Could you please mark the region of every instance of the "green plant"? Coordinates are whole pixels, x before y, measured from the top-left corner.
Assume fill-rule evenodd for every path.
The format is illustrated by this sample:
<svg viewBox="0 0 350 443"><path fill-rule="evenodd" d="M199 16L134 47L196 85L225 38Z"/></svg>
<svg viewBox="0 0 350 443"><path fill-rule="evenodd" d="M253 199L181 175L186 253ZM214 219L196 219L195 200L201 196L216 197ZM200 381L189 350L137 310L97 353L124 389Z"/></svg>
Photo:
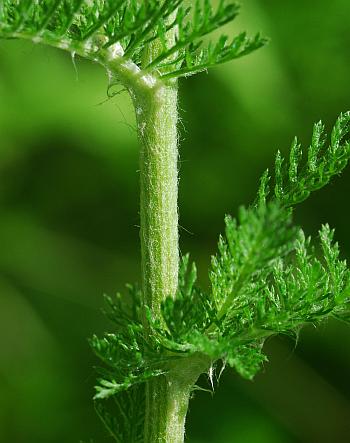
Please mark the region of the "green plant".
<svg viewBox="0 0 350 443"><path fill-rule="evenodd" d="M179 261L177 207L177 79L245 55L264 45L266 41L258 35L250 40L244 33L230 40L222 36L213 44L206 36L233 20L238 12L238 6L230 1L220 1L214 11L209 1L197 1L192 9L182 0L61 1L22 1L0 1L0 36L4 38L24 38L62 48L103 65L108 70L110 86L121 84L129 91L135 106L141 151L141 213L142 289L129 286L127 297L107 298L107 314L116 325L115 333L91 338L92 347L103 362L95 398L96 409L114 440L124 442L183 442L185 419L189 398L199 375L205 371L211 376L215 367L233 366L243 377L252 378L266 359L262 351L264 339L276 333L297 334L303 324L318 322L331 315L349 319L349 273L345 262L340 260L337 244L333 244L333 232L325 225L320 232L321 251L315 249L299 228L293 227L291 218L294 205L306 199L311 192L323 186L344 168L350 155L350 146L346 140L350 122L350 113L342 114L337 120L328 145L321 122L315 125L310 146L304 154L296 139L292 145L288 162L277 153L273 187L268 172L263 175L255 202L249 208L241 208L237 220L227 217L225 237L220 239L218 255L213 258L210 273L212 287L210 295L201 291L196 284L196 268L186 255Z"/></svg>

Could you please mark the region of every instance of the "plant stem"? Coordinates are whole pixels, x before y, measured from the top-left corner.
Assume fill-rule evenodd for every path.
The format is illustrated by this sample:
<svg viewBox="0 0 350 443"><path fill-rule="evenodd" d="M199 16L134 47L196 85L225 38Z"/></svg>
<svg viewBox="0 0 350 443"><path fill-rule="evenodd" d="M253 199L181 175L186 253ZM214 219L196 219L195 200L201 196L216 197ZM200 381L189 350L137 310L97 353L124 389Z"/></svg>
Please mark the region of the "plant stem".
<svg viewBox="0 0 350 443"><path fill-rule="evenodd" d="M208 359L200 355L194 355L176 363L166 376L156 378L147 384L146 392L147 392L145 425L145 443L183 443L185 432L185 422L191 393L194 385L201 373L207 369L209 363Z"/></svg>
<svg viewBox="0 0 350 443"><path fill-rule="evenodd" d="M193 380L183 381L175 377L163 376L155 379L147 383L146 390L146 395L145 438L145 443L183 443L185 430L185 421L187 413L191 390L193 386Z"/></svg>
<svg viewBox="0 0 350 443"><path fill-rule="evenodd" d="M138 132L141 148L140 161L141 203L140 213L141 221L141 245L142 275L144 304L150 308L153 316L159 318L162 300L168 296L175 296L178 283L179 254L178 249L178 210L177 206L178 188L178 176L177 161L178 157L177 134L177 84L160 86L135 99ZM184 423L187 411L190 392L193 384L192 380L177 379L170 376L160 376L146 384L145 443L182 443L184 436Z"/></svg>
<svg viewBox="0 0 350 443"><path fill-rule="evenodd" d="M177 98L177 85L175 82L149 91L141 97L136 97L135 101L138 131L141 148L140 162L141 202L140 214L141 222L141 245L142 275L144 304L149 307L154 317L160 318L161 303L168 296L175 296L178 284L179 253L178 248L178 210L177 206L178 190L178 142L177 125L178 121ZM182 443L184 439L184 426L191 389L195 380L168 374L151 380L146 386L145 443ZM157 48L151 45L145 57L145 64L157 54Z"/></svg>
<svg viewBox="0 0 350 443"><path fill-rule="evenodd" d="M178 89L175 80L148 89L143 88L141 92L133 96L136 112L138 135L141 146L140 163L141 203L140 208L141 228L140 232L142 269L143 302L151 311L152 316L161 320L160 312L162 301L169 296L175 297L178 284L179 251L178 244L178 170L177 166L178 156L178 135L177 131L178 115L177 97ZM145 443L182 443L184 439L184 427L191 390L203 368L203 361L198 357L179 361L166 375L157 377L146 384ZM157 57L160 49L159 43L151 43L144 54L143 61L144 66ZM176 36L170 33L167 37L169 41Z"/></svg>
<svg viewBox="0 0 350 443"><path fill-rule="evenodd" d="M141 255L144 304L148 306L155 317L159 317L161 301L166 297L175 295L178 283L178 268L179 264L178 241L178 212L177 208L178 180L177 161L178 157L177 136L177 85L167 86L163 85L156 89L151 89L136 99L136 107L138 134L141 146L140 162L141 202L140 212L141 222Z"/></svg>

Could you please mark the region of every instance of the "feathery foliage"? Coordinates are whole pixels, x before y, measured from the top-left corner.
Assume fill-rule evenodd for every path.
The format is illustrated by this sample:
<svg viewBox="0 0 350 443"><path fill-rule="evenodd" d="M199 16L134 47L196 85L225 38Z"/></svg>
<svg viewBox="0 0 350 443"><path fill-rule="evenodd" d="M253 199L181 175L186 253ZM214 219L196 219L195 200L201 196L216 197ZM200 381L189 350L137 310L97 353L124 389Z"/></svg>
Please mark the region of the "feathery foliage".
<svg viewBox="0 0 350 443"><path fill-rule="evenodd" d="M142 385L149 380L170 373L175 374L183 368L211 372L216 365L233 367L243 378L252 379L267 359L263 352L265 338L278 333L296 335L304 324L321 322L331 316L350 321L350 274L346 262L340 259L338 244L333 242L334 232L326 225L320 229L320 249L316 249L300 228L292 225L292 207L303 201L314 191L324 186L345 168L350 156L350 144L347 138L350 128L350 112L339 115L327 146L323 123L315 123L311 143L305 154L296 138L292 143L288 163L278 151L276 158L273 190L269 185L271 178L267 170L262 176L256 202L250 207L240 209L237 219L227 216L225 236L220 237L217 254L213 257L210 271L211 291L203 292L196 283L196 268L185 255L182 260L176 297L163 300L160 317L154 317L149 307L141 305L142 295L137 287L128 286L128 296L106 297L108 307L107 314L116 329L100 338L95 336L89 341L101 364L95 398L96 410L115 442L140 443L143 439L145 393ZM243 56L263 46L267 41L258 34L250 39L245 32L231 38L221 34L214 42L208 36L236 18L240 6L229 0L220 0L215 9L209 0L197 0L188 6L184 0L0 0L0 38L23 38L64 49L100 63L128 87L127 80L130 76L148 79L173 79L198 73L214 66ZM154 85L153 81L145 81L145 85Z"/></svg>
<svg viewBox="0 0 350 443"><path fill-rule="evenodd" d="M143 439L144 423L145 395L144 387L137 386L133 387L114 396L106 402L95 401L95 409L109 434L117 443L141 443L145 440Z"/></svg>
<svg viewBox="0 0 350 443"><path fill-rule="evenodd" d="M350 156L350 143L348 139L350 128L350 112L345 112L339 116L333 128L328 146L326 146L327 140L327 135L323 123L319 122L314 125L311 143L304 157L301 146L296 138L292 141L288 164L278 150L275 162L275 182L273 198L277 199L283 206L289 207L301 202L308 198L310 193L323 187L335 176L341 173L348 163ZM258 195L258 199L262 202L271 197L271 193L269 188L270 176L266 170L261 179Z"/></svg>
<svg viewBox="0 0 350 443"><path fill-rule="evenodd" d="M292 225L292 205L305 199L312 191L325 185L331 177L340 173L346 165L350 154L348 137L350 113L340 114L332 133L330 146L325 150L324 128L321 122L315 125L311 145L308 150L306 163L298 172L302 155L300 147L294 142L291 149L289 167L282 172L281 156L277 154L275 195L270 196L267 184L269 179L265 172L255 204L248 208L241 208L237 219L226 217L225 236L220 236L217 255L213 257L210 273L211 293L205 293L196 284L196 264L189 265L189 255L184 256L181 264L178 290L175 298L167 297L161 306L161 318L152 318L152 312L146 308L147 323L141 321L140 291L131 289L133 318L126 314L121 298L108 299L112 319L122 328L119 341L109 334L102 339L94 338L92 344L99 357L110 366L109 378L100 380L95 399L109 397L133 384L138 384L151 377L177 370L181 364L190 365L198 358L205 363L204 367L210 372L215 365L233 367L243 378L252 379L267 359L262 350L266 338L279 333L297 336L301 327L308 323L317 324L330 316L350 320L350 273L345 260L341 261L338 244L334 242L334 231L324 224L319 233L320 247L316 248L302 230ZM127 360L120 355L130 352L135 355ZM122 347L111 352L110 347Z"/></svg>
<svg viewBox="0 0 350 443"><path fill-rule="evenodd" d="M235 19L239 11L238 4L229 0L220 0L217 8L213 8L210 0L197 0L191 5L185 6L184 0L93 0L0 0L0 38L24 38L62 48L107 65L115 59L122 61L128 60L138 67L157 76L165 78L174 78L191 75L217 65L245 55L263 46L267 41L258 34L251 38L242 33L232 38L221 35L216 42L206 41L206 36ZM145 55L151 43L156 43L158 50L152 59L145 62ZM170 45L168 35L174 35Z"/></svg>
<svg viewBox="0 0 350 443"><path fill-rule="evenodd" d="M266 40L258 34L249 38L245 32L235 36L220 35L212 41L208 36L234 20L239 12L238 4L230 0L219 0L215 9L210 0L146 0L0 0L0 39L25 39L63 49L101 64L107 69L110 85L121 84L131 93L137 107L138 92L170 84L171 88L161 89L172 91L175 83L170 80L192 75L212 67L246 55L265 45ZM196 267L188 267L188 257L183 258L179 284L175 300L167 298L161 306L161 318L153 318L153 313L145 306L141 306L141 294L137 287L129 286L126 300L119 295L113 298L107 297L108 315L116 329L100 338L95 336L89 341L101 364L95 398L96 410L114 441L136 443L143 441L144 390L142 384L152 378L179 370L180 362L206 368L221 358L249 379L265 358L261 353L261 345L254 343L244 344L234 341L231 335L220 334L217 328L217 308L211 297L196 286ZM152 96L145 94L152 109ZM211 327L216 331L209 333Z"/></svg>
<svg viewBox="0 0 350 443"><path fill-rule="evenodd" d="M271 268L277 259L286 255L292 250L296 232L295 228L291 227L291 216L290 211L282 211L279 205L275 203L271 203L266 206L260 204L257 208L240 209L238 220L228 216L225 220L226 226L226 238L220 237L218 246L219 254L212 259L212 269L210 273L213 295L220 318L224 317L228 309L238 309L244 306L239 299L239 293L247 293L255 276L259 279L261 275L256 274L258 269L264 274L271 272Z"/></svg>
<svg viewBox="0 0 350 443"><path fill-rule="evenodd" d="M126 304L122 299L120 293L113 299L106 296L106 300L108 307L107 316L116 324L116 333L107 334L101 339L95 336L89 341L95 353L104 364L106 368L98 368L98 372L101 374L100 383L96 390L95 399L102 399L107 398L136 384L144 382L148 379L162 374L164 371L157 367L158 361L158 347L153 348L146 340L140 314L140 291L135 287L128 285L128 292L130 305Z"/></svg>

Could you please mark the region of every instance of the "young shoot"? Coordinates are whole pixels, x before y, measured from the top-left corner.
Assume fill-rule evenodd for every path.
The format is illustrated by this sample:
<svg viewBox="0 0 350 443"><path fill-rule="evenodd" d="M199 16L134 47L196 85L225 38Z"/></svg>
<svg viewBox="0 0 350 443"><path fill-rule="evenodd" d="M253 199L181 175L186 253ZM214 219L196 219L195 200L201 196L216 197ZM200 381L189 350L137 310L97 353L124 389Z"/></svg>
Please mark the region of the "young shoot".
<svg viewBox="0 0 350 443"><path fill-rule="evenodd" d="M217 255L213 256L209 272L211 287L206 293L197 286L196 267L185 254L180 260L178 242L178 79L196 74L216 66L247 55L264 46L268 41L259 34L248 36L245 32L227 36L222 31L223 27L236 19L240 8L236 2L229 0L94 0L0 0L0 39L24 39L58 48L100 64L107 71L110 85L118 84L128 91L134 103L140 149L140 196L141 286L127 286L127 294L106 298L108 317L114 322L114 329L101 337L93 336L90 343L101 363L94 399L96 410L112 439L119 443L183 443L188 400L201 373L208 373L212 384L215 368L232 368L244 378L252 379L267 359L262 348L266 339L276 334L297 334L302 326L321 322L331 316L350 320L350 274L346 262L340 258L338 245L334 241L334 231L325 224L319 231L320 254L314 244L292 220L295 205L307 199L310 193L324 186L344 169L350 157L350 112L339 115L328 141L322 122L315 125L310 146L303 150L297 140L293 140L288 161L277 152L273 181L267 170L262 176L256 199L250 206L240 208L236 218L225 217L225 234L219 238Z"/></svg>

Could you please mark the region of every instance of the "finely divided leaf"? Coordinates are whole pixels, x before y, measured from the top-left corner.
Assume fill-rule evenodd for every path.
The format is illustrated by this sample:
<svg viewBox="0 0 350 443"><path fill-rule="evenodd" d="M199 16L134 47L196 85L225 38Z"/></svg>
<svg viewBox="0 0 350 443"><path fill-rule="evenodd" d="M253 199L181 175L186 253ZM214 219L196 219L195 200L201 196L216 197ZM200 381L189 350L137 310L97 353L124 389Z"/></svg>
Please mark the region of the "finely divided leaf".
<svg viewBox="0 0 350 443"><path fill-rule="evenodd" d="M99 0L95 1L85 0L0 0L0 38L23 38L65 49L108 66L109 71L117 66L109 63L116 59L132 62L134 67L140 68L159 77L172 78L191 75L217 65L248 54L264 45L267 40L257 35L250 39L244 32L231 39L223 35L215 42L205 40L207 35L219 29L236 18L239 10L238 4L229 0L221 0L215 9L210 0L198 0L187 5L184 0ZM151 59L147 56L149 44L156 45L157 49Z"/></svg>
<svg viewBox="0 0 350 443"><path fill-rule="evenodd" d="M291 216L289 211L284 210L277 204L271 203L266 206L262 204L249 209L241 208L239 214L238 220L226 216L226 238L221 237L218 244L219 252L212 260L212 269L210 273L213 296L218 312L219 319L227 315L230 310L236 310L246 306L250 295L250 286L258 279L268 274L275 261L289 253L293 247L293 243L296 237L296 231L291 225Z"/></svg>
<svg viewBox="0 0 350 443"><path fill-rule="evenodd" d="M275 178L274 195L270 196L270 191L267 186L270 178L266 171L261 180L257 201L265 201L268 196L277 199L283 206L290 207L305 200L310 194L310 193L323 187L335 176L341 173L349 161L350 155L350 144L349 140L350 124L350 112L346 112L339 116L333 128L330 139L330 144L326 146L327 135L325 133L324 125L320 122L315 124L313 129L312 140L305 156L303 156L302 149L296 138L293 140L288 163L282 156L278 150L275 162Z"/></svg>
<svg viewBox="0 0 350 443"><path fill-rule="evenodd" d="M111 437L118 443L144 443L144 421L145 399L145 387L137 385L125 391L120 393L107 401L95 401L95 409L97 413Z"/></svg>

